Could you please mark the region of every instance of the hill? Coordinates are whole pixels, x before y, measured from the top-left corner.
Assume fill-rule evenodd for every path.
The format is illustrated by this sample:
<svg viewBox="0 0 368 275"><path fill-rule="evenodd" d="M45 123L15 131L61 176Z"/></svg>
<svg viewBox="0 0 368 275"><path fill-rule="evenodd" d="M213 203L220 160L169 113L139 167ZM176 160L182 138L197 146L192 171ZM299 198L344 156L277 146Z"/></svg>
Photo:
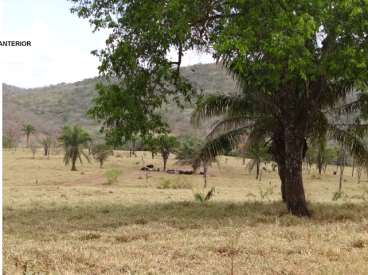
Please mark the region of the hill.
<svg viewBox="0 0 368 275"><path fill-rule="evenodd" d="M40 135L48 133L56 135L65 124L78 124L86 128L94 135L98 135L99 124L86 116L87 111L91 105L91 101L96 94L95 86L98 81L97 77L73 83L65 83L37 88L25 89L5 84L3 84L3 127L4 133L11 131L20 137L21 135L21 127L25 122L34 125ZM189 79L195 88L202 91L204 94L221 92L230 93L236 91L236 86L233 80L220 66L213 64L207 64L205 65L195 65L182 68L182 74ZM194 129L190 123L190 115L193 109L190 104L183 110L179 109L174 103L166 106L162 111L173 132L178 135L191 133L192 134L200 135L204 133L207 127L200 129Z"/></svg>

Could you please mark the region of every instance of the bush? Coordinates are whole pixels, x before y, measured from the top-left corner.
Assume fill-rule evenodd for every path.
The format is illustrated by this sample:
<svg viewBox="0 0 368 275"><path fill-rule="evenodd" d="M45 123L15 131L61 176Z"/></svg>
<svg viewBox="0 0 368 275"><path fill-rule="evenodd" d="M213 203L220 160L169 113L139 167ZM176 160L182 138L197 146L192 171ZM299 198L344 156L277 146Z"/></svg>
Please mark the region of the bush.
<svg viewBox="0 0 368 275"><path fill-rule="evenodd" d="M102 168L104 163L107 159L109 156L113 155L113 151L111 147L107 145L103 144L97 144L92 148L92 152L94 159L100 163L100 168Z"/></svg>
<svg viewBox="0 0 368 275"><path fill-rule="evenodd" d="M107 183L105 183L110 185L116 183L117 183L118 178L121 174L121 171L117 169L111 169L107 171L106 170L105 175L107 179Z"/></svg>
<svg viewBox="0 0 368 275"><path fill-rule="evenodd" d="M213 197L215 192L215 188L214 187L212 188L206 193L194 193L194 197L195 201L202 203L204 203L208 201Z"/></svg>

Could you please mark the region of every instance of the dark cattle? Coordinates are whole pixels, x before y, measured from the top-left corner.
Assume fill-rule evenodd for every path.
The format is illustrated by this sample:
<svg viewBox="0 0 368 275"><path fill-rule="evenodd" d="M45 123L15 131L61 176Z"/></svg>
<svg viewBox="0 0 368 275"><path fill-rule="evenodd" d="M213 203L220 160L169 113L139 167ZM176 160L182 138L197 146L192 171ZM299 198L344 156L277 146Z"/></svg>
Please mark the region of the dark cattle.
<svg viewBox="0 0 368 275"><path fill-rule="evenodd" d="M191 170L179 170L179 174L192 175L193 173L193 171Z"/></svg>

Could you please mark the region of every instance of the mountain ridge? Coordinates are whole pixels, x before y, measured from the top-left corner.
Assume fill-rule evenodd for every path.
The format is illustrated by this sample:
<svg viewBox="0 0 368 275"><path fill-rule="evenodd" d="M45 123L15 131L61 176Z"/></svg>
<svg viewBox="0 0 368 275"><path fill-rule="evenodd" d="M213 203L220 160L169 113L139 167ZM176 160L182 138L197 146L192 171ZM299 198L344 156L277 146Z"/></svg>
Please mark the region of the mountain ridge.
<svg viewBox="0 0 368 275"><path fill-rule="evenodd" d="M63 126L77 124L85 128L94 136L98 135L100 126L97 122L87 117L86 112L91 107L92 100L97 94L95 87L100 79L98 76L94 78L88 78L72 83L66 83L64 82L53 85L33 88L22 88L4 83L2 84L3 90L3 129L4 133L11 132L21 139L22 137L21 128L23 124L30 123L37 129L38 135L50 134L54 136L58 134ZM236 86L235 82L219 65L213 64L200 64L184 67L181 70L182 75L188 79L196 89L206 94L223 93L231 93L236 92ZM162 111L164 115L163 117L168 123L174 134L179 135L187 134L202 135L208 130L209 124L205 124L201 129L194 129L190 122L190 116L193 109L193 105L187 105L184 110L179 109L174 103L166 105Z"/></svg>

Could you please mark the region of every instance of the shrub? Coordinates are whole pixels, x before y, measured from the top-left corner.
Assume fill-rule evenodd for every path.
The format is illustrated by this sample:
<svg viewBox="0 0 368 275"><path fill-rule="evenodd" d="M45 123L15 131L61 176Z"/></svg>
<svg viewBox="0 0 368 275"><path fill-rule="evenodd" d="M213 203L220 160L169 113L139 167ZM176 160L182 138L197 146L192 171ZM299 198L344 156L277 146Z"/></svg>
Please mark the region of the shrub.
<svg viewBox="0 0 368 275"><path fill-rule="evenodd" d="M102 168L104 163L107 159L109 156L113 155L113 151L111 147L107 145L103 144L96 144L92 149L92 153L95 160L99 162L100 166L100 168Z"/></svg>
<svg viewBox="0 0 368 275"><path fill-rule="evenodd" d="M215 192L215 188L213 187L206 193L199 193L201 192L194 193L194 197L195 201L202 203L204 203L208 201L213 197Z"/></svg>
<svg viewBox="0 0 368 275"><path fill-rule="evenodd" d="M106 170L105 174L107 181L106 185L107 184L109 184L109 185L113 184L117 182L118 178L121 174L121 171L117 169L111 169L107 171Z"/></svg>

